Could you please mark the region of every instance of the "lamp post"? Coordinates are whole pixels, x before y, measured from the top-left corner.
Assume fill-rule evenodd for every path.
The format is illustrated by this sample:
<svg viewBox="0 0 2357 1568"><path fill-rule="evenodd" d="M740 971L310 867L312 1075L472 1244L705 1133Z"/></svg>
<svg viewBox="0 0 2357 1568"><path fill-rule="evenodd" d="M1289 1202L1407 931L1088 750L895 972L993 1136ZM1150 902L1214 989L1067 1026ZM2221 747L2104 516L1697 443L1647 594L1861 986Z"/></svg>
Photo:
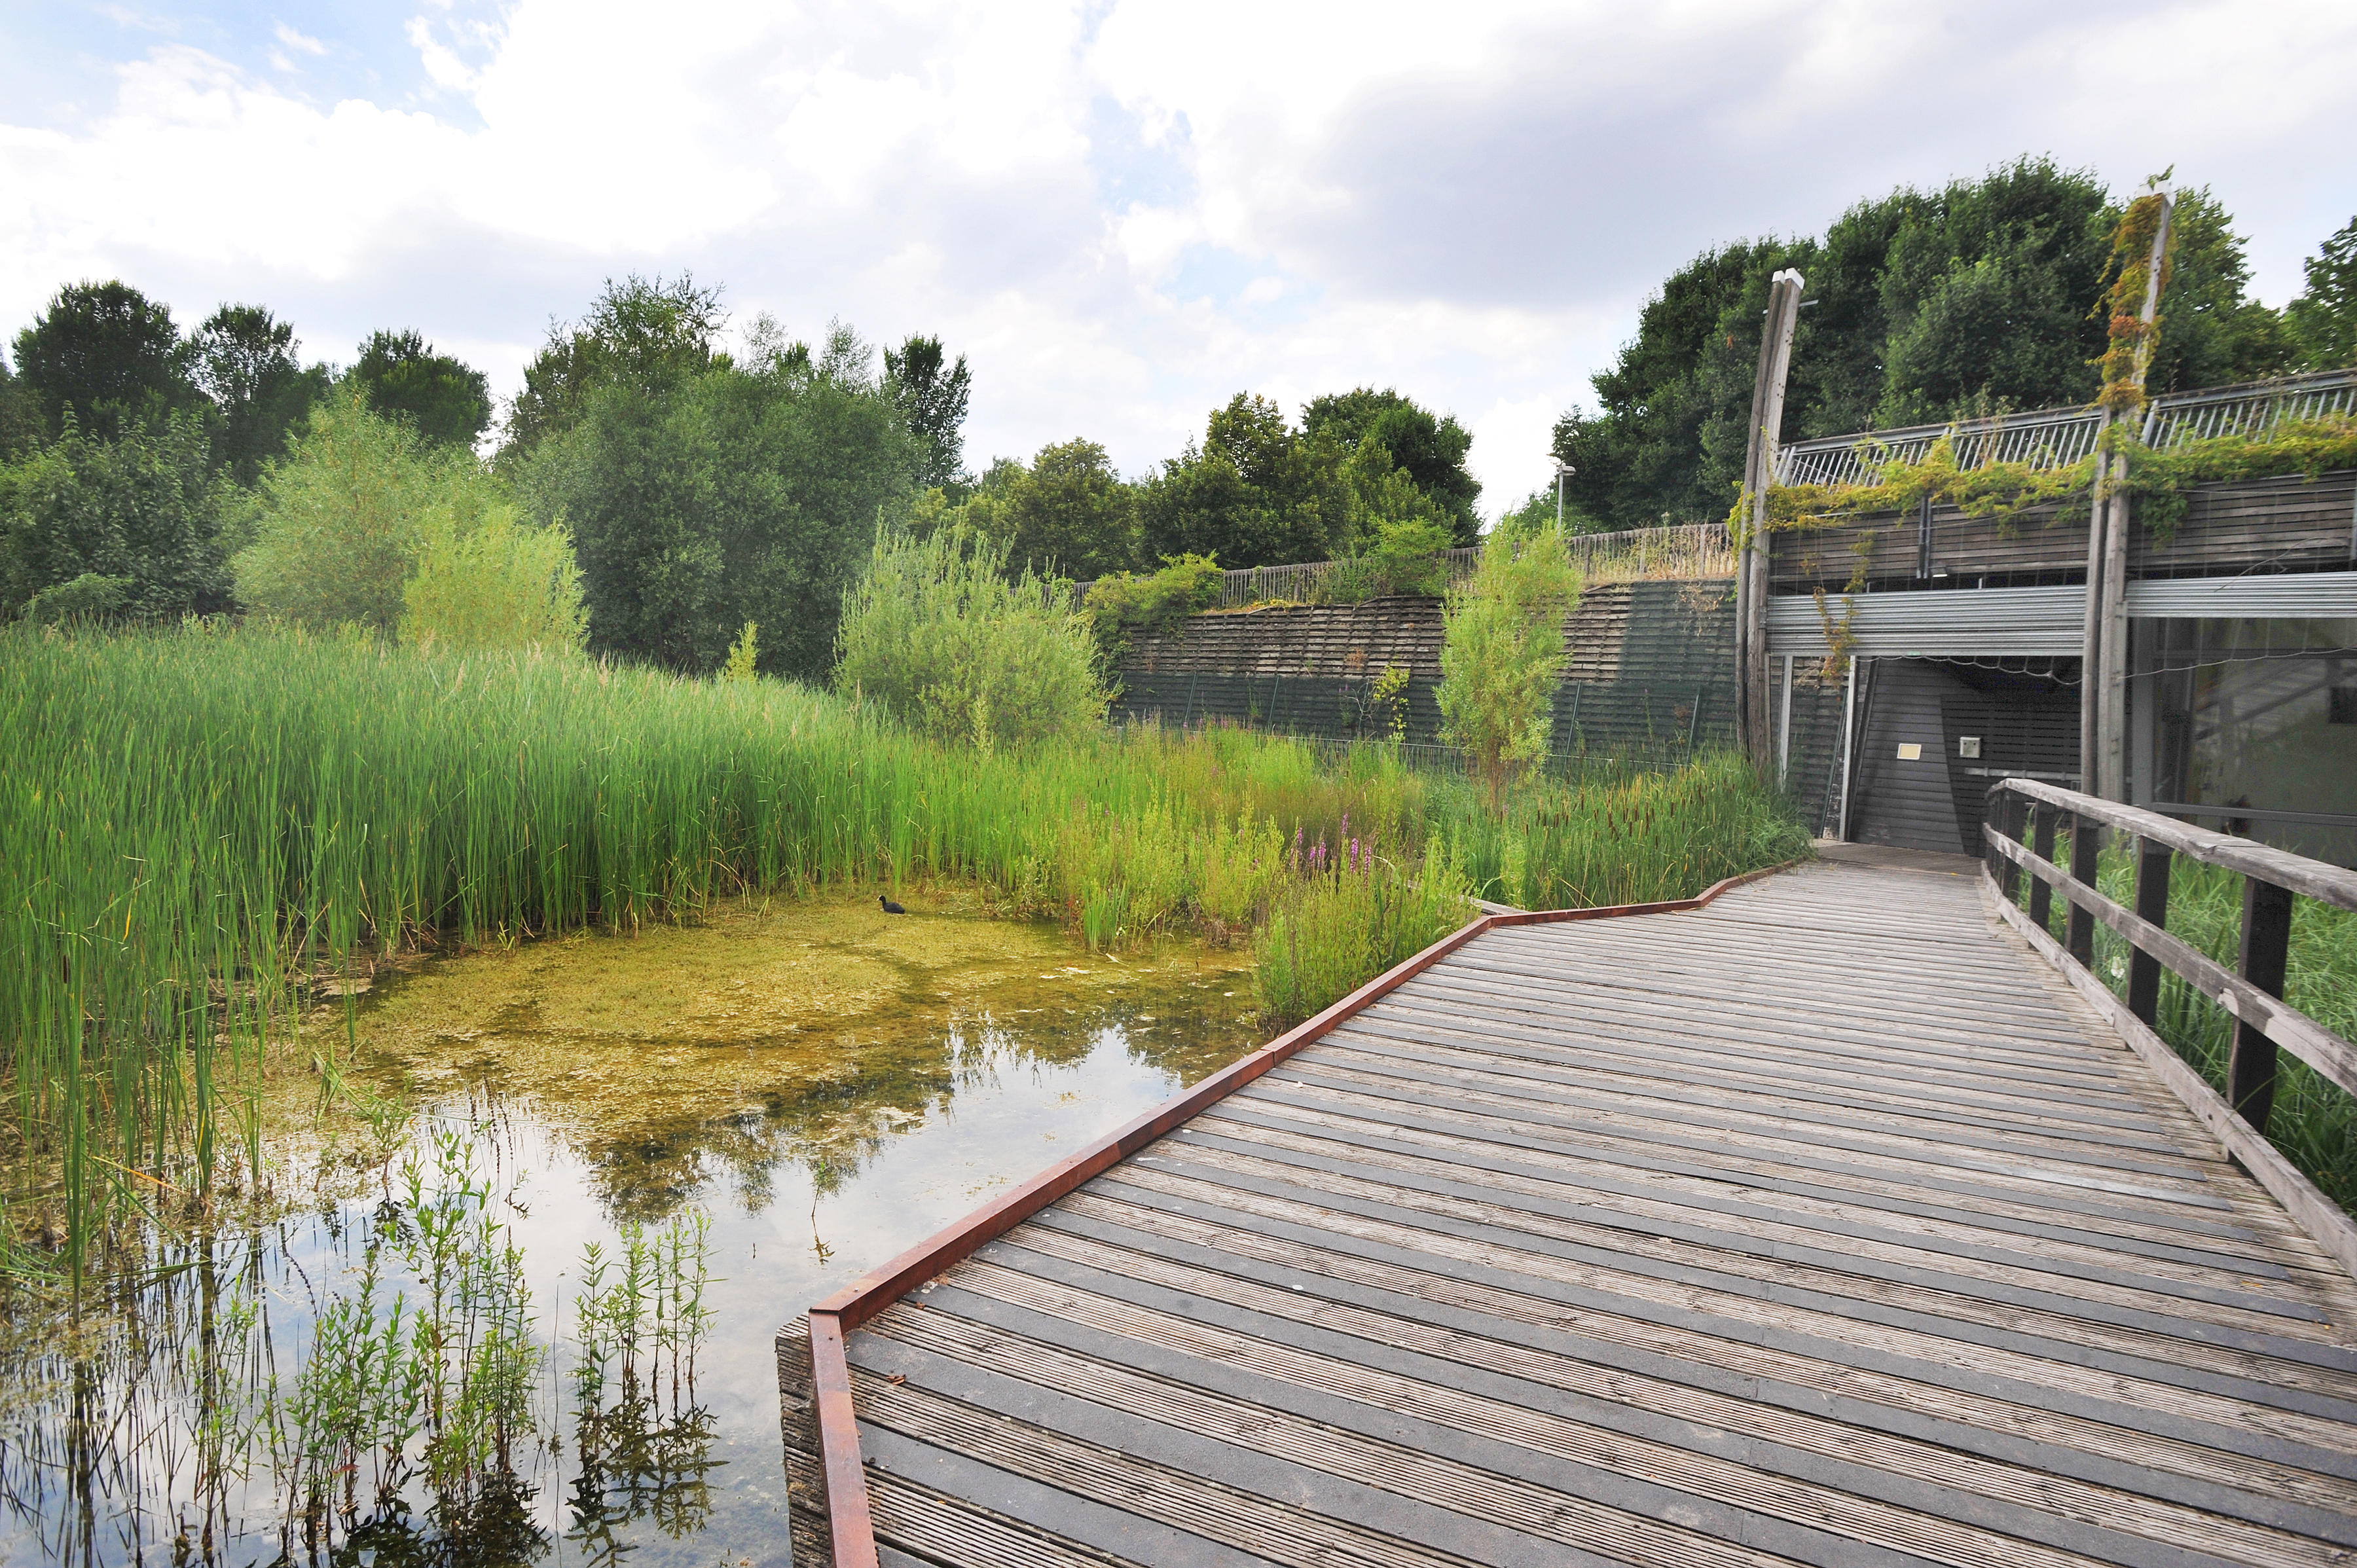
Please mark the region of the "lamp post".
<svg viewBox="0 0 2357 1568"><path fill-rule="evenodd" d="M1565 520L1565 483L1567 478L1575 472L1574 467L1557 456L1554 458L1555 473L1558 506L1557 524L1558 533L1562 532Z"/></svg>

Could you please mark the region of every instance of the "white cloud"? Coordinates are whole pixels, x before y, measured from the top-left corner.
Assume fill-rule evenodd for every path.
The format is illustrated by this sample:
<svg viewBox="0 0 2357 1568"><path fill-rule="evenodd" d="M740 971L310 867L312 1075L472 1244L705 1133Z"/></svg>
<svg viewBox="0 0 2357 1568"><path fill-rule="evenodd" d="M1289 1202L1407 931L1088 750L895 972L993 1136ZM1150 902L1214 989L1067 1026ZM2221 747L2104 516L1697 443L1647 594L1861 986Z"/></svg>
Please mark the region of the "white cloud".
<svg viewBox="0 0 2357 1568"><path fill-rule="evenodd" d="M328 51L328 46L321 40L303 34L284 22L278 22L274 27L274 36L279 43L288 48L314 56L324 56Z"/></svg>
<svg viewBox="0 0 2357 1568"><path fill-rule="evenodd" d="M2298 259L2357 208L2357 170L2320 154L2357 131L2357 12L2337 0L2093 0L2071 9L2012 0L1503 4L1332 7L1237 1L943 5L925 0L692 0L657 14L616 1L520 0L488 21L436 3L407 23L408 58L367 63L413 85L313 102L222 56L169 45L118 63L111 100L70 121L0 127L0 316L21 321L65 278L122 272L194 317L223 296L273 302L324 352L383 325L414 325L475 355L511 389L550 315L576 316L607 274L689 269L807 335L838 313L877 338L938 330L974 362L974 456L1090 434L1131 473L1174 451L1235 390L1299 400L1349 384L1394 385L1467 421L1492 509L1546 482L1545 431L1632 328L1645 290L1700 248L1756 232L1815 231L1852 201L1900 183L1935 184L2028 150L2093 166L2119 186L2172 161L2237 212L2268 298L2298 287ZM279 23L253 59L284 71L351 49Z"/></svg>

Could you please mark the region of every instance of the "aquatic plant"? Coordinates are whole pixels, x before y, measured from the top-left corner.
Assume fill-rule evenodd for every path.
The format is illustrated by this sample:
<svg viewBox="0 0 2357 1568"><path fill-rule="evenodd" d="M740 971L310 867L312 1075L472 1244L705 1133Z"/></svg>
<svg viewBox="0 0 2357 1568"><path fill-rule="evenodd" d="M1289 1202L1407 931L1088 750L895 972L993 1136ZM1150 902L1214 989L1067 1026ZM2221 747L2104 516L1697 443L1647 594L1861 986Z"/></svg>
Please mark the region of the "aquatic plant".
<svg viewBox="0 0 2357 1568"><path fill-rule="evenodd" d="M1329 756L1311 745L1227 728L1182 733L1145 726L992 752L908 733L874 709L778 682L715 682L529 653L456 654L291 630L191 626L117 635L22 628L0 636L0 1012L19 1170L11 1230L49 1210L76 1281L109 1216L266 1190L263 1096L289 1072L341 1070L297 1022L323 990L409 944L505 941L591 925L629 931L745 891L947 880L979 885L1002 913L1055 918L1099 949L1189 925L1236 934L1264 924L1301 874L1283 858L1289 838L1336 845L1351 832L1401 866L1445 839L1476 886L1493 886L1508 864L1526 901L1593 902L1646 896L1783 855L1771 798L1735 768L1711 764L1660 780L1535 787L1492 813L1462 780L1420 774L1383 744ZM1324 928L1296 923L1296 946L1328 941ZM1337 954L1365 950L1338 928Z"/></svg>

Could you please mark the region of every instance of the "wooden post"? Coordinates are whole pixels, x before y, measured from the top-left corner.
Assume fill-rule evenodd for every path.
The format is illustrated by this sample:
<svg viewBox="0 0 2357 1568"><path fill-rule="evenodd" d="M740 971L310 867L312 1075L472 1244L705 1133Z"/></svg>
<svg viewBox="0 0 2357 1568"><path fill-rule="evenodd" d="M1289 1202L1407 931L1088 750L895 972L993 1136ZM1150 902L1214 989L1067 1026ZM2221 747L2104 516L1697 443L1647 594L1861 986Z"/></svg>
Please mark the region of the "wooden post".
<svg viewBox="0 0 2357 1568"><path fill-rule="evenodd" d="M2136 912L2140 918L2158 928L2166 928L2172 853L2167 844L2141 839L2136 886ZM2149 1026L2156 1024L2161 965L2158 960L2137 946L2131 952L2126 1003L2132 1015Z"/></svg>
<svg viewBox="0 0 2357 1568"><path fill-rule="evenodd" d="M2293 898L2288 889L2255 877L2245 877L2240 967L2243 979L2269 995L2281 997L2286 977ZM2255 1131L2266 1133L2276 1087L2276 1045L2254 1023L2238 1019L2228 1070L2228 1101Z"/></svg>
<svg viewBox="0 0 2357 1568"><path fill-rule="evenodd" d="M2053 860L2059 812L2058 809L2033 801L2029 809L2034 830L2033 851L2050 863ZM2040 929L2050 930L2052 885L2033 874L2029 886L2029 917Z"/></svg>
<svg viewBox="0 0 2357 1568"><path fill-rule="evenodd" d="M2092 764L2083 761L2083 788L2106 800L2126 802L2126 711L2129 624L2126 609L2128 545L2132 530L2131 503L2125 486L2129 467L2126 452L2115 452L2098 461L2099 469L2109 467L2112 492L2105 501L2107 519L2103 532L2102 589L2090 602L2100 606L2104 624L2096 640L2100 683L2096 691L2097 729L2095 758ZM2162 274L2173 217L2173 198L2163 192L2160 221L2155 231L2139 319L2148 327L2157 319ZM2133 380L2140 396L2149 362L2149 339L2138 352ZM2082 672L2091 686L2098 682L2095 669ZM2114 427L2125 422L2123 416L2114 415Z"/></svg>
<svg viewBox="0 0 2357 1568"><path fill-rule="evenodd" d="M1771 280L1754 391L1744 482L1750 514L1746 541L1738 561L1737 587L1738 613L1738 725L1739 743L1755 766L1764 771L1770 757L1766 625L1768 492L1772 482L1792 350L1804 280L1797 270L1784 269Z"/></svg>
<svg viewBox="0 0 2357 1568"><path fill-rule="evenodd" d="M1788 787L1794 671L1794 655L1787 651L1782 660L1781 707L1777 757L1778 760L1777 779L1780 789Z"/></svg>
<svg viewBox="0 0 2357 1568"><path fill-rule="evenodd" d="M2073 812L2072 834L2071 875L2084 886L2094 886L2098 876L2102 825L2091 818ZM2094 920L2091 910L2072 899L2066 915L2065 945L2071 956L2083 965L2093 969Z"/></svg>

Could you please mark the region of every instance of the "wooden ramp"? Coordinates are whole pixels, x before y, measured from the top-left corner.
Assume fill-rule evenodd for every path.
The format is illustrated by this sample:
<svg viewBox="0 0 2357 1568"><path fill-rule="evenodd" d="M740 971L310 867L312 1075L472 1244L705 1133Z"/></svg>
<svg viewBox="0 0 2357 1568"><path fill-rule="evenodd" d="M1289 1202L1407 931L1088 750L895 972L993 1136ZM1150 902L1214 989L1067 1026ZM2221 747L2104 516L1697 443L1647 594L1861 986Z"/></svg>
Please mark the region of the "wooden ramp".
<svg viewBox="0 0 2357 1568"><path fill-rule="evenodd" d="M1234 1093L1215 1101L866 1320L844 1342L877 1556L883 1564L2357 1564L2357 1289L2047 965L1990 917L1974 875L1821 864L1750 884L1694 912L1487 929ZM789 1420L801 1562L826 1561L825 1476L803 1423Z"/></svg>

